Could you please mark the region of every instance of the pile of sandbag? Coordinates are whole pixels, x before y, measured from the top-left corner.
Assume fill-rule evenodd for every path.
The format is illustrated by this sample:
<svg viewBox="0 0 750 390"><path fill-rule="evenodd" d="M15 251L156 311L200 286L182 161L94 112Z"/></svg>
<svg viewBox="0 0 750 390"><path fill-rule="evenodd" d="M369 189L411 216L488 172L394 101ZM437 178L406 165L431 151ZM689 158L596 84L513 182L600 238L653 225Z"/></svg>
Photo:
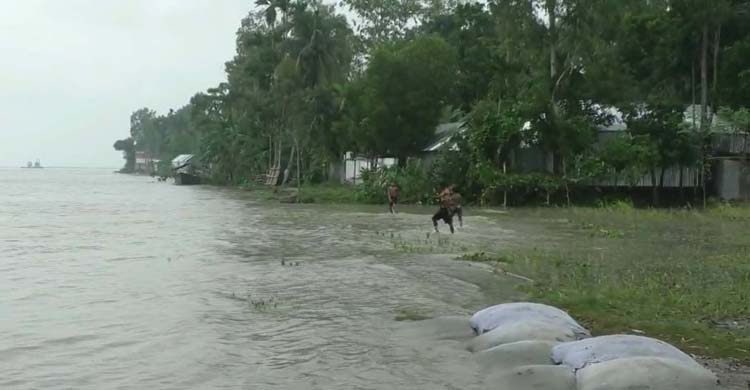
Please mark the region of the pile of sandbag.
<svg viewBox="0 0 750 390"><path fill-rule="evenodd" d="M565 312L561 310L550 306L533 303L522 302L496 305L482 310L473 315L470 322L474 332L479 335L469 344L469 349L475 352L485 350L500 345L529 340L562 342L579 340L590 337L590 333Z"/></svg>
<svg viewBox="0 0 750 390"><path fill-rule="evenodd" d="M547 389L554 390L576 390L575 370L567 366L555 365L551 358L553 348L562 342L574 341L590 337L590 333L562 310L546 305L522 302L497 305L477 312L470 320L471 326L477 336L469 342L469 350L473 351L480 365L487 375L486 382L488 389L513 390Z"/></svg>
<svg viewBox="0 0 750 390"><path fill-rule="evenodd" d="M487 376L487 389L508 390L628 390L636 389L651 390L716 390L717 380L714 374L704 368L692 358L673 346L658 340L639 336L619 335L591 338L589 332L564 311L550 306L532 303L510 303L490 307L475 313L470 322L476 336L469 342L468 349L473 352Z"/></svg>
<svg viewBox="0 0 750 390"><path fill-rule="evenodd" d="M553 348L552 357L553 362L575 369L579 390L618 390L641 389L709 390L717 387L717 378L713 373L703 367L692 358L675 347L662 341L646 337L629 335L611 335L557 345Z"/></svg>

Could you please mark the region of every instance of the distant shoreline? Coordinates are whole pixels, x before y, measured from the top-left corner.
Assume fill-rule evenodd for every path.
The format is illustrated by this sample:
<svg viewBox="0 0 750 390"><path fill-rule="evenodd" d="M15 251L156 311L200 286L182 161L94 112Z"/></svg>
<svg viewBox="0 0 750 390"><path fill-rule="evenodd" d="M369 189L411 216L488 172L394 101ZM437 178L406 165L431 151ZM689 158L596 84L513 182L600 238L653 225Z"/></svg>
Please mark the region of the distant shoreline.
<svg viewBox="0 0 750 390"><path fill-rule="evenodd" d="M114 167L95 167L73 166L43 166L41 169L81 169L102 170L106 169L109 170L117 170L120 168ZM30 168L23 166L0 166L0 169L40 169L40 168Z"/></svg>

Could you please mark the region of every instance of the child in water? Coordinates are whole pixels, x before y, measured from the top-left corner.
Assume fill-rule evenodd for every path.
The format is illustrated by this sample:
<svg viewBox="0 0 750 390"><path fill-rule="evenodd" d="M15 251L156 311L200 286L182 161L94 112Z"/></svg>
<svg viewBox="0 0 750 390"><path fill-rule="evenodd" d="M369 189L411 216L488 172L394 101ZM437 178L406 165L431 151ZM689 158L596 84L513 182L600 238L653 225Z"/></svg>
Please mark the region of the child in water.
<svg viewBox="0 0 750 390"><path fill-rule="evenodd" d="M395 182L391 182L388 188L387 193L389 204L389 210L391 214L395 214L395 207L398 201L400 191L398 186Z"/></svg>

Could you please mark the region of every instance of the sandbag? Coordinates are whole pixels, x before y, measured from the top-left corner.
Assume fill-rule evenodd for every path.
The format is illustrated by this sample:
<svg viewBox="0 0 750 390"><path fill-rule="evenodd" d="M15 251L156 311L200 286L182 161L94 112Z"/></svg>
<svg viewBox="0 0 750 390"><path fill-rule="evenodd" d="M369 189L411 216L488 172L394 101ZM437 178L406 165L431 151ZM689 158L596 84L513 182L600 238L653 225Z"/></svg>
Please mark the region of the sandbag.
<svg viewBox="0 0 750 390"><path fill-rule="evenodd" d="M510 323L480 335L471 340L468 345L468 349L473 352L483 351L501 345L530 340L541 341L566 342L577 340L577 334L567 325L558 323L539 320L530 320Z"/></svg>
<svg viewBox="0 0 750 390"><path fill-rule="evenodd" d="M576 335L576 339L581 339L590 337L590 333L565 312L557 308L551 306L540 304L524 302L502 304L483 309L474 314L471 318L471 325L476 334L480 335L506 325L521 321L542 321L564 325L571 329Z"/></svg>
<svg viewBox="0 0 750 390"><path fill-rule="evenodd" d="M508 370L502 371L489 375L485 382L485 388L489 390L576 390L576 379L573 370L568 367L563 366L543 365L533 365L529 366L523 366Z"/></svg>
<svg viewBox="0 0 750 390"><path fill-rule="evenodd" d="M657 357L674 359L689 364L701 366L689 356L670 344L651 338L632 335L611 335L560 344L552 350L552 360L557 364L564 364L577 370L592 364L599 363L621 358L642 357Z"/></svg>
<svg viewBox="0 0 750 390"><path fill-rule="evenodd" d="M520 366L535 365L552 365L553 363L550 357L552 348L559 343L548 341L520 341L518 342L501 345L476 353L475 357L484 371L503 371Z"/></svg>
<svg viewBox="0 0 750 390"><path fill-rule="evenodd" d="M590 365L576 372L578 386L578 390L631 390L635 389L654 390L715 390L718 386L718 381L715 375L704 368L675 359L655 357L636 357L632 358L623 358Z"/></svg>

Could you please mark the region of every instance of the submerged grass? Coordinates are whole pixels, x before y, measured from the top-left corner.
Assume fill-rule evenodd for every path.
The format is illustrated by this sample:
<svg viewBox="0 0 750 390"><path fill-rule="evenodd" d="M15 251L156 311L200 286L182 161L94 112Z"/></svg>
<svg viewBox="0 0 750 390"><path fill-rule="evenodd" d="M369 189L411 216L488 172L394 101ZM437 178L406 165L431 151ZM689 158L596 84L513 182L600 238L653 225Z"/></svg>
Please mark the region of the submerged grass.
<svg viewBox="0 0 750 390"><path fill-rule="evenodd" d="M358 192L351 186L334 183L329 183L310 185L305 185L299 189L299 194L295 186L271 187L254 183L249 183L240 187L244 190L252 192L259 198L266 200L277 201L288 203L309 203L332 204L355 204L362 203L358 196Z"/></svg>
<svg viewBox="0 0 750 390"><path fill-rule="evenodd" d="M300 199L302 203L347 204L363 203L359 200L357 191L351 186L332 183L327 184L311 185L304 185L300 191Z"/></svg>
<svg viewBox="0 0 750 390"><path fill-rule="evenodd" d="M394 319L397 321L420 321L432 318L432 313L424 309L414 308L401 308L398 312Z"/></svg>
<svg viewBox="0 0 750 390"><path fill-rule="evenodd" d="M566 240L542 249L519 249L501 251L496 254L468 254L464 260L496 263L504 271L525 275L535 281L523 287L533 299L564 308L592 329L595 334L628 333L641 333L668 341L691 353L712 357L729 357L750 361L750 273L750 208L722 206L705 212L640 210L627 207L565 210L568 223ZM592 229L618 234L591 234Z"/></svg>

